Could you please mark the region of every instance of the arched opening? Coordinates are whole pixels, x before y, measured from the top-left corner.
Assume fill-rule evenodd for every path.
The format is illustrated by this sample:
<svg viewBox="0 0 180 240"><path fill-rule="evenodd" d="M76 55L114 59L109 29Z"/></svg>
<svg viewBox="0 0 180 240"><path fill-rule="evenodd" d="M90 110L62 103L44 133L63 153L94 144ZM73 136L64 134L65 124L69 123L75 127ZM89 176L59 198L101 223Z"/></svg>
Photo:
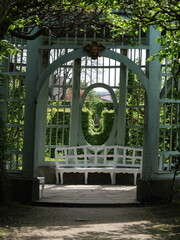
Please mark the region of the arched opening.
<svg viewBox="0 0 180 240"><path fill-rule="evenodd" d="M103 145L108 139L112 130L114 121L114 105L112 97L109 91L106 89L102 87L98 88L99 87L94 87L93 89L89 90L89 92L86 91L87 95L83 97L84 100L82 105L81 114L81 126L85 141L89 144L92 145ZM85 120L83 116L83 115L85 115Z"/></svg>
<svg viewBox="0 0 180 240"><path fill-rule="evenodd" d="M44 72L40 78L43 87L38 86L37 90L38 94L38 108L42 108L42 96L48 91L47 100L46 133L45 152L41 141L42 147L39 156L41 165L51 165L55 158L55 149L60 146L77 146L86 145L90 146L95 145L111 146L116 145L142 147L143 131L143 126L144 102L143 102L145 90L143 85L137 75L143 77L142 82L146 85L146 75L136 65L133 61L124 56L120 59L121 53L114 54L113 50L104 53L105 56L93 61L87 56L82 57L74 60L78 52L79 56L85 55L84 51L76 50L58 57ZM108 127L109 132L104 140L100 142L95 142L94 138L90 143L86 138L82 122L82 114L85 103L89 93L93 95L94 88L96 91L104 89L112 100L107 104L111 105L112 126ZM108 162L112 159L111 155L116 152L109 148L107 158ZM122 174L117 176L117 183L122 184ZM137 73L133 74L132 69L128 71L126 65L119 60L121 60L133 69ZM134 180L132 175L129 180L132 185ZM65 177L65 183L70 181ZM45 75L49 80L45 82ZM36 134L42 134L44 130L40 129L43 131ZM37 114L41 114L37 108ZM129 157L132 153L129 150ZM98 127L95 132L98 133ZM83 183L83 179L79 183ZM102 153L102 148L100 152Z"/></svg>
<svg viewBox="0 0 180 240"><path fill-rule="evenodd" d="M102 83L96 83L89 86L84 92L81 99L80 106L80 126L79 133L81 144L98 145L110 145L115 141L115 137L117 129L117 110L118 108L117 103L117 99L114 90L106 84ZM95 131L93 130L94 126L94 121L97 121L98 117L98 127ZM85 120L85 124L82 123L83 117L83 113L87 119ZM93 94L92 99L88 99L89 93ZM100 123L100 117L102 118ZM84 107L85 105L86 109Z"/></svg>

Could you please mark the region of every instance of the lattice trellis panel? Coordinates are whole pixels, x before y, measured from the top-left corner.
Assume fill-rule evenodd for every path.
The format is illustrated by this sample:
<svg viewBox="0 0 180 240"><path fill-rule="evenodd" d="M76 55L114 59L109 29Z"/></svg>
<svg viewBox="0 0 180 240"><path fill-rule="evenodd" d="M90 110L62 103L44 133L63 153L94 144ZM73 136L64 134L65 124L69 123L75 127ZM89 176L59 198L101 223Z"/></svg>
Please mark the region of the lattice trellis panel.
<svg viewBox="0 0 180 240"><path fill-rule="evenodd" d="M26 71L27 51L27 46L25 41L20 40L16 39L11 39L13 44L20 49L20 52L15 56L10 55L8 59L4 68L4 73L6 77L5 78L4 93L6 97L6 115L7 127L8 145L8 149L7 153L8 157L8 161L6 162L6 166L8 170L13 171L22 170L23 156L23 149L24 127L24 122L25 100L25 75Z"/></svg>
<svg viewBox="0 0 180 240"><path fill-rule="evenodd" d="M165 60L162 66L162 85L160 97L160 105L161 103L160 112L160 119L159 142L159 171L162 172L173 171L174 166L175 162L174 163L175 156L179 154L180 142L180 93L178 87L178 80L173 77L171 73L171 66L169 61Z"/></svg>
<svg viewBox="0 0 180 240"><path fill-rule="evenodd" d="M72 74L73 62L71 61L62 66L61 68L56 69L49 79L48 95L47 116L46 138L45 155L45 160L49 160L54 158L54 151L57 146L62 145L67 145L69 140L70 115L71 109L70 102L69 100L72 87ZM52 62L59 57L64 55L73 50L69 49L50 50L50 62Z"/></svg>

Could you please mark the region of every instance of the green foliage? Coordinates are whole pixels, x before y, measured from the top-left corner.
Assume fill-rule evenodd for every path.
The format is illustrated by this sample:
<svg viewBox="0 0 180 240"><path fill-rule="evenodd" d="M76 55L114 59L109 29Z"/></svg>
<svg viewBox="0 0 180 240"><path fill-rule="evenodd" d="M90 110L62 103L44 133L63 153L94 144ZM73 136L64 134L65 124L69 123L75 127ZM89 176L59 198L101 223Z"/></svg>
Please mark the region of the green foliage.
<svg viewBox="0 0 180 240"><path fill-rule="evenodd" d="M6 15L1 17L3 17L4 18L0 18L0 23L2 24L3 23L2 27L0 31L0 36L2 36L7 33L8 30L12 30L17 29L20 33L22 29L28 26L30 27L34 27L39 25L42 20L39 15L46 17L45 16L43 11L48 10L53 4L57 6L58 2L54 0L46 0L42 1L32 0L25 0L27 1L21 0L15 0L13 1L9 1L9 6L7 2L6 4L6 8L8 8L8 11L6 11ZM41 13L40 15L40 11L42 11Z"/></svg>
<svg viewBox="0 0 180 240"><path fill-rule="evenodd" d="M6 55L10 53L10 54L15 55L19 52L21 51L17 48L12 45L14 44L12 44L6 40L4 39L0 41L0 63L5 57L6 59Z"/></svg>
<svg viewBox="0 0 180 240"><path fill-rule="evenodd" d="M0 24L3 26L0 30L0 39L4 34L9 33L14 36L21 38L28 39L32 40L39 36L44 32L50 31L51 34L55 36L60 36L63 31L68 31L73 26L77 24L79 25L84 22L87 23L87 21L92 22L100 10L97 8L97 4L92 1L88 2L81 0L71 0L73 1L65 0L61 1L53 0L15 0L9 0L9 5L7 1L8 0L4 0L7 6L6 11L0 18ZM26 30L29 29L29 31Z"/></svg>
<svg viewBox="0 0 180 240"><path fill-rule="evenodd" d="M7 176L5 165L8 158L7 151L10 145L9 143L9 139L12 139L15 144L14 134L13 136L10 132L9 134L9 138L8 137L7 128L6 124L4 120L4 113L0 112L0 160L0 201L4 201L5 190L6 186ZM19 50L6 40L1 40L0 43L0 70L1 72L2 68L1 62L5 59L7 54L9 54L16 55L19 51ZM7 80L4 75L0 73L0 104L4 104L6 100L6 96L4 95L3 88L6 79ZM16 111L14 107L12 110L13 112L13 116L17 116L17 114L13 111ZM14 146L11 145L11 146L14 151ZM17 108L16 109L20 107L19 105L15 107Z"/></svg>
<svg viewBox="0 0 180 240"><path fill-rule="evenodd" d="M143 145L143 137L144 117L144 102L145 90L143 89L141 84L137 76L130 70L128 72L128 83L127 96L127 100L126 117L126 125L129 126L126 130L125 139L125 143L128 147L128 145L141 146Z"/></svg>
<svg viewBox="0 0 180 240"><path fill-rule="evenodd" d="M104 144L107 140L109 136L112 129L114 118L114 111L112 110L108 111L107 109L104 109L101 113L100 119L101 117L99 129L95 129L95 124L92 117L93 115L91 111L87 109L83 109L82 114L82 127L84 135L84 136L87 142L92 145L100 145Z"/></svg>
<svg viewBox="0 0 180 240"><path fill-rule="evenodd" d="M169 127L164 129L160 129L159 148L160 151L171 151L169 150L175 151L179 149L180 147L180 133L179 129L180 123L180 119L178 118L179 112L179 104L166 103L162 103L161 105L160 112L160 124L169 126ZM168 99L173 99L178 100L180 98L180 94L175 86L173 86L173 87L168 93L166 97ZM164 136L166 136L165 138L164 140ZM170 140L171 138L171 142Z"/></svg>
<svg viewBox="0 0 180 240"><path fill-rule="evenodd" d="M152 25L162 33L161 38L157 40L162 44L162 49L153 56L152 55L151 60L158 56L162 60L164 57L175 58L178 65L180 62L180 54L179 56L180 48L180 44L179 40L180 34L180 1L174 0L165 0L161 1L157 0L129 0L113 1L101 0L101 5L106 4L107 10L103 12L104 19L110 22L113 26L113 30L116 36L124 35L128 36L132 39L136 39L138 35L138 30L141 26L142 31L146 33L148 26Z"/></svg>
<svg viewBox="0 0 180 240"><path fill-rule="evenodd" d="M7 150L10 151L23 151L23 145L24 131L23 127L24 123L24 114L25 108L24 104L25 96L25 86L23 77L11 76L5 78L8 83L8 97L9 101L6 105L8 110L7 119L8 124L12 124L12 126L11 127L7 127L7 131L6 133L9 140L9 144ZM22 167L22 158L16 154L15 153L14 157L20 166ZM8 167L10 167L12 161L7 161L7 163L9 162ZM17 168L17 163L16 166Z"/></svg>
<svg viewBox="0 0 180 240"><path fill-rule="evenodd" d="M113 121L112 117L110 117L110 125L106 124L107 119L106 116L109 112L114 118L113 106L113 103L100 100L98 101L97 102L95 98L95 101L85 101L82 115L85 115L82 119L82 127L85 138L88 143L94 145L101 145L105 143L111 131L112 127ZM109 126L106 130L105 125Z"/></svg>
<svg viewBox="0 0 180 240"><path fill-rule="evenodd" d="M38 26L39 30L38 29L40 35L43 29L50 30L55 35L61 32L58 26L66 30L69 25L76 22L79 24L80 18L83 23L83 17L87 23L87 18L84 17L88 15L89 21L94 22L95 16L99 16L101 13L101 18L111 23L112 25L112 31L114 31L114 36L125 35L129 39L136 38L138 34L139 25L144 33L146 32L149 25L153 25L154 27L162 32L162 36L159 41L163 44L163 48L156 56L164 57L165 56L179 58L179 54L180 46L179 42L180 16L180 1L174 0L165 0L161 1L157 0L120 0L122 1L114 0L99 0L95 1L83 0L75 0L71 1L67 0L62 1L50 0L39 1L35 0L15 0L10 8L9 6L6 16L3 19L3 26L1 30L0 36L3 36L9 30L11 34L17 34L22 38L28 37L28 33L22 30L28 27L32 30ZM39 35L33 32L35 38ZM32 31L30 31L30 35L32 35Z"/></svg>
<svg viewBox="0 0 180 240"><path fill-rule="evenodd" d="M108 110L112 110L113 108L113 104L111 102L101 101L85 101L84 106L82 107L90 109L93 113L93 116L91 117L94 117L94 115L101 115L102 111L106 108Z"/></svg>
<svg viewBox="0 0 180 240"><path fill-rule="evenodd" d="M51 145L68 145L69 141L69 127L68 127L70 123L70 112L66 110L66 112L62 109L57 110L59 111L55 110L52 115L52 113L48 114L47 121L48 119L48 125L46 133L46 145L50 145L49 144L51 141ZM54 151L51 151L51 153L49 153L49 150L46 150L46 156L50 156L52 159L54 156ZM59 125L63 126L63 128L57 128L58 124ZM66 125L67 127L64 126Z"/></svg>
<svg viewBox="0 0 180 240"><path fill-rule="evenodd" d="M107 110L107 108L112 109L114 104L106 102L97 102L97 108L96 112L100 110L101 112L100 118L101 118L99 129L95 129L93 117L94 117L94 112L91 110L95 107L93 102L86 102L86 107L83 108L82 113L82 117L81 122L84 135L85 138L88 143L94 145L101 145L105 143L108 138L112 128L114 116L114 110ZM51 141L51 145L69 145L69 135L70 115L70 111L62 109L52 111L47 113L47 119L46 143L47 146ZM54 157L54 151L49 152L48 148L46 151L46 156ZM56 126L64 126L58 128Z"/></svg>
<svg viewBox="0 0 180 240"><path fill-rule="evenodd" d="M90 102L88 101L96 103L99 101L101 101L99 97L98 95L97 97L95 90L92 90L88 93L87 98L88 100L86 101Z"/></svg>
<svg viewBox="0 0 180 240"><path fill-rule="evenodd" d="M135 40L139 33L139 26L145 33L147 30L149 25L153 25L154 27L162 32L162 37L158 40L162 45L162 49L149 59L153 60L156 56L162 59L166 56L177 59L173 62L174 67L179 66L180 60L179 51L180 53L180 45L179 41L180 33L180 1L172 0L165 0L161 1L157 0L120 0L122 1L114 0L100 0L96 1L82 0L65 1L45 0L44 1L30 0L25 1L21 0L15 0L10 8L9 6L6 16L3 20L3 26L1 29L0 36L2 36L9 31L13 35L23 38L29 38L33 39L39 36L45 30L50 30L50 32L56 36L72 24L78 23L84 19L87 23L87 15L90 23L93 23L96 15L97 16L111 24L114 37L125 36L126 41ZM28 28L32 30L28 32L23 30Z"/></svg>

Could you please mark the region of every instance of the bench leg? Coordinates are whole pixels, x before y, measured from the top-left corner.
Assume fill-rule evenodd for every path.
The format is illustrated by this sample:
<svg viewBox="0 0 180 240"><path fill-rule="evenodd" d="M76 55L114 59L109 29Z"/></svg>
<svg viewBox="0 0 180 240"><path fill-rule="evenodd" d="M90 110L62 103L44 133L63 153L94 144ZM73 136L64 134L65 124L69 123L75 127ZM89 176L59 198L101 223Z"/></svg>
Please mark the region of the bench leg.
<svg viewBox="0 0 180 240"><path fill-rule="evenodd" d="M85 184L87 184L88 180L88 172L83 173L85 174Z"/></svg>
<svg viewBox="0 0 180 240"><path fill-rule="evenodd" d="M60 172L61 186L63 183L63 173L65 172Z"/></svg>
<svg viewBox="0 0 180 240"><path fill-rule="evenodd" d="M116 184L116 172L114 172L113 175L113 184Z"/></svg>
<svg viewBox="0 0 180 240"><path fill-rule="evenodd" d="M44 190L45 184L46 183L42 183L41 185L41 189L40 193L41 192L40 196L42 199Z"/></svg>
<svg viewBox="0 0 180 240"><path fill-rule="evenodd" d="M56 184L59 184L59 172L56 172Z"/></svg>
<svg viewBox="0 0 180 240"><path fill-rule="evenodd" d="M136 185L137 178L137 174L139 173L134 173L134 185Z"/></svg>
<svg viewBox="0 0 180 240"><path fill-rule="evenodd" d="M42 198L43 197L43 193L45 185L45 177L37 177L37 178L39 181L39 197Z"/></svg>
<svg viewBox="0 0 180 240"><path fill-rule="evenodd" d="M111 179L111 183L112 185L115 184L115 173L111 172L110 173Z"/></svg>

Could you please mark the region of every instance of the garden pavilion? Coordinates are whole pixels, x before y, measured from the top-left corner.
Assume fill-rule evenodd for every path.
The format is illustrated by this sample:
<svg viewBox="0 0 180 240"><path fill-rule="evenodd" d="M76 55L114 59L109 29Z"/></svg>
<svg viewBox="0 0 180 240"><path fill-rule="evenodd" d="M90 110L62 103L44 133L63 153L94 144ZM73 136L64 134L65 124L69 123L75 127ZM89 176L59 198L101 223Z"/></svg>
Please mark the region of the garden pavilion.
<svg viewBox="0 0 180 240"><path fill-rule="evenodd" d="M113 100L114 118L113 125L108 137L103 145L113 145L139 147L143 149L142 176L137 182L137 201L147 201L166 198L169 196L171 183L173 176L174 159L179 155L178 147L180 112L180 100L176 98L178 91L168 62L164 61L161 65L158 59L151 61L146 61L148 57L160 50L161 46L156 41L161 33L150 26L146 34L139 29L139 34L133 46L125 35L117 38L110 33L110 27L107 23L98 22L98 31L90 25L75 26L70 30L62 33L60 37L52 36L46 33L33 40L24 40L16 38L9 39L15 46L21 50L16 56L9 55L4 64L3 73L7 77L3 90L7 98L7 102L3 102L0 106L5 114L5 118L7 125L7 131L10 143L6 164L13 188L16 193L13 198L17 199L17 194L22 197L24 201L38 200L38 176L45 176L47 182L52 183L55 179L55 162L53 158L56 147L65 146L79 146L89 144L85 138L81 123L83 100L91 90L102 89L109 92ZM71 91L71 101L66 101L66 95ZM67 118L68 113L70 117L69 122Z"/></svg>

